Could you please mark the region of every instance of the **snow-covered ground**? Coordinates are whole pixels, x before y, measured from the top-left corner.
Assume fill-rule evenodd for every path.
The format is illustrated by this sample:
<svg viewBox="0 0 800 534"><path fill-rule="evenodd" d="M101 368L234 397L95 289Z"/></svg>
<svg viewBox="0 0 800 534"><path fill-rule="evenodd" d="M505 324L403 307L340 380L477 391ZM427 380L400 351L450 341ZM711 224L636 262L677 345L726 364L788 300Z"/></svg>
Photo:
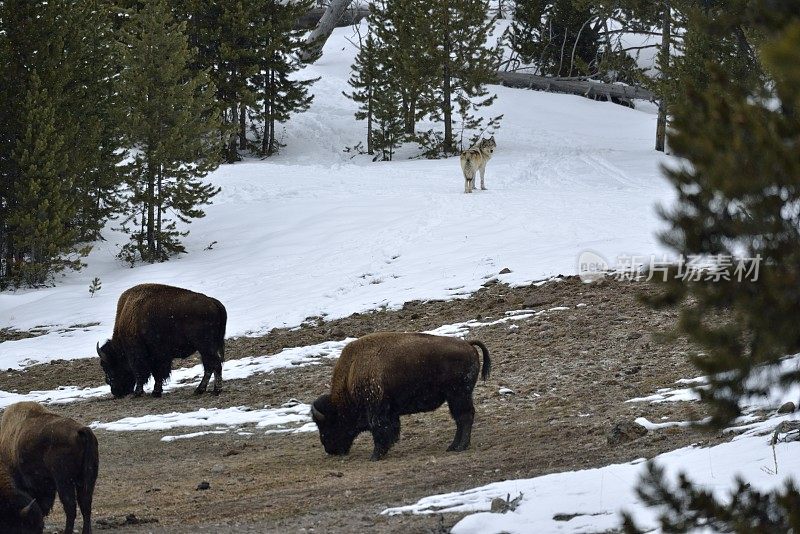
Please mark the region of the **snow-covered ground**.
<svg viewBox="0 0 800 534"><path fill-rule="evenodd" d="M202 219L194 222L185 241L189 253L166 263L128 268L115 258L124 237L108 228L87 259L88 268L59 280L54 288L0 293L0 328L43 329L47 334L0 345L0 368L17 368L54 359L94 357L96 343L111 335L116 301L122 291L141 282L160 282L197 290L218 298L228 307L228 336L262 334L272 328L297 325L310 316L338 317L383 306L396 306L413 299L456 298L475 290L506 266L513 271L498 278L516 285L561 274L575 274L578 255L589 248L612 260L622 254L660 253L655 233L661 224L653 206L672 200L671 190L659 172L659 164L667 160L652 150L656 119L651 107L635 110L579 97L496 87L499 98L489 113L506 115L496 139L499 147L487 170L487 190L465 195L458 159L378 162L342 151L364 139L365 124L353 120L354 104L342 95L354 55L352 28L336 30L321 60L306 69L309 76L323 76L313 89L316 97L310 111L293 117L281 135L287 146L278 157L223 166L208 178L223 189ZM100 278L103 288L91 298L87 287L95 276Z"/></svg>
<svg viewBox="0 0 800 534"><path fill-rule="evenodd" d="M248 357L230 360L223 364L223 380L242 379L258 374L267 373L280 369L319 364L325 360L338 358L345 345L355 338L349 338L339 341L329 341L312 345L284 349L279 354ZM8 392L0 390L0 410L16 402L29 401L52 404L66 404L110 394L110 387L106 385L88 388L80 388L73 386L62 386L54 390L31 391L27 393ZM202 364L193 366L175 369L170 376L170 380L162 386L165 392L186 387L196 387L204 373ZM153 383L152 377L145 386L145 392L151 392Z"/></svg>
<svg viewBox="0 0 800 534"><path fill-rule="evenodd" d="M244 406L225 408L200 409L193 412L158 414L127 418L107 423L93 422L90 427L112 431L161 431L177 428L213 426L217 429L210 431L203 431L163 437L161 441L174 441L178 439L185 439L213 433L223 433L249 425L254 425L258 428L269 428L268 433L281 432L309 432L317 429L310 416L310 405L294 401L277 408L266 407L259 409L254 409Z"/></svg>
<svg viewBox="0 0 800 534"><path fill-rule="evenodd" d="M382 514L419 513L474 512L458 522L452 530L454 534L477 533L483 534L500 533L601 532L620 528L622 511L629 512L640 527L657 531L658 510L644 506L636 495L635 488L645 471L644 458L629 463L609 465L601 468L551 474L534 478L502 481L471 489L426 497L411 505L386 509ZM796 480L800 469L797 441L783 442L779 434L773 448L771 441L775 429L782 421L797 421L797 414L778 415L774 411L765 418L755 416L756 411L773 410L787 401L797 401L798 388L787 390L772 386L767 397L751 400L745 404L744 415L729 432L736 434L730 442L706 448L687 447L656 456L653 460L666 470L666 475L675 481L679 472L686 473L692 481L713 492L719 498L728 498L737 478L745 478L756 490L767 491L783 487L787 479ZM677 388L649 397L633 399L629 402L693 402L699 398L691 388ZM800 355L783 359L777 370L755 372L752 381L775 385L774 374L800 371ZM519 500L517 507L505 513L490 513L492 499ZM684 426L691 423L683 421L652 423L643 417L636 421L654 432L672 426ZM678 382L701 388L707 381L703 376Z"/></svg>

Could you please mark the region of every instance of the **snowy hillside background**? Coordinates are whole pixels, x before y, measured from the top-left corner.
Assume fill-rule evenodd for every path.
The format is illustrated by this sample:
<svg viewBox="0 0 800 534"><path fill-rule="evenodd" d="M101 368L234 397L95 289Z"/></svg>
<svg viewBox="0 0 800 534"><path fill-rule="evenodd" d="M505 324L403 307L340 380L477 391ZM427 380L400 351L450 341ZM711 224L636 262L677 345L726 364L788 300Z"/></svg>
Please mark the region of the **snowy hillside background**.
<svg viewBox="0 0 800 534"><path fill-rule="evenodd" d="M505 267L513 272L499 278L512 285L576 272L578 255L585 250L597 251L612 260L620 254L652 254L661 250L654 233L662 225L653 207L670 201L672 193L658 169L664 157L652 150L656 117L650 104L642 102L638 110L579 97L496 87L498 100L489 113L506 115L497 138L498 149L487 170L487 191L465 196L458 159L372 162L369 156L352 156L343 149L364 140L365 124L354 121L355 104L343 96L355 52L353 28L338 29L325 46L323 57L300 75L322 77L314 86L315 99L310 111L296 116L286 125L283 141L287 146L277 157L222 166L208 178L223 190L206 209L207 217L192 223L185 244L189 253L166 263L128 268L115 257L127 237L108 228L87 259L88 268L65 276L54 288L0 293L0 326L23 330L44 329L47 335L2 344L0 368L16 368L47 360L93 357L95 343L111 336L116 299L123 290L142 282L169 283L219 297L228 308L228 336L264 334L272 328L297 325L310 316L338 317L383 306L396 306L413 299L452 298L472 292ZM91 298L87 287L96 276L103 288Z"/></svg>
<svg viewBox="0 0 800 534"><path fill-rule="evenodd" d="M296 326L311 316L339 317L363 310L396 306L413 299L457 298L469 294L494 276L509 284L523 284L561 274L574 274L579 253L589 249L611 259L621 255L662 253L655 235L662 225L653 208L670 202L673 196L658 167L668 160L652 149L656 117L650 104L640 103L636 110L577 97L495 87L499 98L491 112L506 114L497 139L498 149L487 170L488 191L465 195L457 159L372 162L368 156L352 156L343 150L364 139L364 125L353 120L354 104L342 95L355 52L352 29L338 29L326 45L322 59L307 68L302 76L322 76L313 89L317 98L309 111L291 120L283 134L284 152L268 161L250 160L222 167L208 178L222 189L204 219L195 222L185 243L189 253L167 263L128 268L115 257L126 237L107 229L88 258L86 270L68 275L52 288L1 293L0 328L45 330L45 335L1 344L0 368L19 368L50 360L94 357L95 343L111 335L116 301L122 291L141 282L162 282L192 289L220 298L229 310L228 337L263 334L275 327ZM478 512L457 525L455 532L586 532L616 527L620 508L629 510L652 528L655 515L638 504L633 489L643 465L640 461L593 470L554 474L529 480L510 481L426 499L385 513L461 511ZM774 419L750 428L736 441L709 449L687 448L657 458L673 474L680 468L723 496L738 473L762 488L777 487L800 470L797 455L788 454L791 444L780 443L773 451L764 435L779 421ZM494 497L524 497L516 512L486 514ZM288 412L294 422L307 422L305 406ZM94 277L101 279L102 289L92 298L87 288ZM554 513L579 514L567 521L553 520ZM37 400L57 399L57 393L43 391ZM767 408L773 408L786 397L777 396ZM692 403L691 394L673 399ZM83 397L105 393L99 387ZM82 397L71 392L67 403ZM504 267L512 273L497 276Z"/></svg>

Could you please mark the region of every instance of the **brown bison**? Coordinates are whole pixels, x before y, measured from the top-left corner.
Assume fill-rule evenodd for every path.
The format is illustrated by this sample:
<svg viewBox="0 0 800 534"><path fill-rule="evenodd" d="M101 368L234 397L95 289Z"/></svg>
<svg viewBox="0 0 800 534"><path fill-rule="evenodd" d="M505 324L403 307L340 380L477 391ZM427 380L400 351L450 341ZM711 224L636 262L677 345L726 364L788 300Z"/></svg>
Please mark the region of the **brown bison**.
<svg viewBox="0 0 800 534"><path fill-rule="evenodd" d="M9 468L4 464L0 462L0 532L7 534L41 534L43 530L43 518L40 508L32 496L17 488Z"/></svg>
<svg viewBox="0 0 800 534"><path fill-rule="evenodd" d="M205 374L194 393L200 394L205 392L212 372L214 373L214 394L221 392L222 380L221 376L224 357L224 343L227 315L225 307L216 299L185 289L159 284L143 284L132 287L121 294L117 307L113 336L101 347L98 343L97 350L106 379L115 397L121 397L133 392L134 396L142 396L144 386L152 374L155 383L152 395L159 398L163 390L163 382L170 376L172 359L185 358L196 352L200 353Z"/></svg>
<svg viewBox="0 0 800 534"><path fill-rule="evenodd" d="M357 434L370 430L375 444L371 460L380 460L399 438L401 415L435 410L446 401L457 428L454 439L447 451L463 451L469 446L474 414L472 395L479 373L485 381L490 373L491 363L488 350L482 342L424 334L387 332L368 335L350 343L344 349L334 369L330 394L323 395L314 402L311 409L312 417L320 432L320 439L327 453L335 455L347 455ZM474 346L479 347L483 355L483 367Z"/></svg>
<svg viewBox="0 0 800 534"><path fill-rule="evenodd" d="M76 499L83 518L83 534L91 534L91 508L99 461L97 440L91 430L73 420L53 413L34 402L21 402L6 408L0 423L0 461L9 467L18 488L33 497L42 514L46 516L52 508L57 492L63 506L66 517L65 534L73 533L76 516Z"/></svg>

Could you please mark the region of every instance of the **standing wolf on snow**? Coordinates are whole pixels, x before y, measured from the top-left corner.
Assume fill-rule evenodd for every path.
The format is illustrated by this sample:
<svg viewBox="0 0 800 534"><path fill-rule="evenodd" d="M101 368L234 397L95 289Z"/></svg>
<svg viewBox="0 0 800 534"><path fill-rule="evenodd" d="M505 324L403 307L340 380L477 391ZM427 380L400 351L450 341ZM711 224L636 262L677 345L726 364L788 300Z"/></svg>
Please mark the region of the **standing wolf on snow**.
<svg viewBox="0 0 800 534"><path fill-rule="evenodd" d="M152 374L155 381L152 396L160 397L163 390L163 383L171 374L171 363L174 358L185 358L199 351L205 374L194 393L200 394L205 392L212 372L214 373L214 394L220 393L222 380L221 376L224 357L224 342L227 317L226 309L218 300L200 293L171 286L156 284L141 284L124 291L119 298L112 338L102 346L97 345L97 351L106 379L114 396L119 398L133 392L134 396L143 395L143 387Z"/></svg>
<svg viewBox="0 0 800 534"><path fill-rule="evenodd" d="M494 136L488 139L482 139L470 148L461 152L460 161L465 180L465 193L471 193L475 187L475 182L476 174L480 171L481 185L481 190L486 190L484 180L486 164L491 158L496 147Z"/></svg>

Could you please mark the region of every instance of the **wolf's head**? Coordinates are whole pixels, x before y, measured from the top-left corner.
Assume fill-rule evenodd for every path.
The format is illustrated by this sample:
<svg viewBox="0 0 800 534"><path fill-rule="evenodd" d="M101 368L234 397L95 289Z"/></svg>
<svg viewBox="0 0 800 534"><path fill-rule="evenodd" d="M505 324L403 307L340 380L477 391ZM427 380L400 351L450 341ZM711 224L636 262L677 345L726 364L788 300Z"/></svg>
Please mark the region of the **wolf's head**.
<svg viewBox="0 0 800 534"><path fill-rule="evenodd" d="M494 151L496 147L496 143L493 135L491 138L481 140L479 145L479 149L483 152L487 152L491 155Z"/></svg>

